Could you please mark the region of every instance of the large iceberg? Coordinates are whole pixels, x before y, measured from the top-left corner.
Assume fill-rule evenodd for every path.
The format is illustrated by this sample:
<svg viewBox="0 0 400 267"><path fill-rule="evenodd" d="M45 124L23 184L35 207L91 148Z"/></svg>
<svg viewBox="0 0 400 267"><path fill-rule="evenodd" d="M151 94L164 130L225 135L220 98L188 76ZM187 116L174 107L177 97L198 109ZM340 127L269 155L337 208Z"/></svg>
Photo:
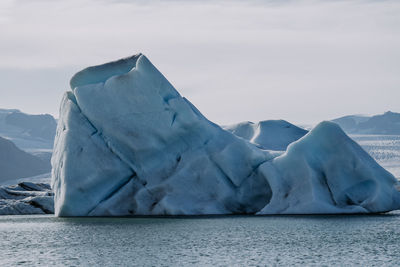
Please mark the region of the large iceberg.
<svg viewBox="0 0 400 267"><path fill-rule="evenodd" d="M322 122L310 132L294 131L293 136L284 140L298 140L289 145L286 151L269 150L257 143L235 134L209 121L186 98L182 97L144 55L140 54L99 66L90 67L75 74L70 83L72 90L65 93L61 105L52 163L52 185L55 196L55 216L101 216L231 214L296 214L384 212L400 208L400 184L392 175L380 166L358 145L353 141L334 123ZM278 140L285 149L287 144ZM273 144L275 140L268 140L267 144Z"/></svg>

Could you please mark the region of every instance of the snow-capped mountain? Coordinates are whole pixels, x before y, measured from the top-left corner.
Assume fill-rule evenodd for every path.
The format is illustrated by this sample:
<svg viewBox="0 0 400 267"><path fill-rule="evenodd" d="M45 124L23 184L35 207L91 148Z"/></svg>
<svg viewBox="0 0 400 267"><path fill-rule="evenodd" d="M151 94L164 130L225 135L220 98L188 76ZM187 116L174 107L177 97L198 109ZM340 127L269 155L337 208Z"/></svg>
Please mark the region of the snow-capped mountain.
<svg viewBox="0 0 400 267"><path fill-rule="evenodd" d="M0 136L10 140L18 147L26 151L33 152L44 151L51 152L53 146L57 123L55 119L51 115L47 114L33 115L24 113L16 109L0 109Z"/></svg>

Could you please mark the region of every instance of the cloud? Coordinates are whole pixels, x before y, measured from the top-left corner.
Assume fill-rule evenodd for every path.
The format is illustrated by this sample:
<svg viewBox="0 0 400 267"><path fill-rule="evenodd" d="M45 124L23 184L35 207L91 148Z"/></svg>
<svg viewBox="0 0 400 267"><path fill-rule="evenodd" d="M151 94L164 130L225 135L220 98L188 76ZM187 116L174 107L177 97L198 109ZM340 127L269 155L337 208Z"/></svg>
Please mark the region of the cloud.
<svg viewBox="0 0 400 267"><path fill-rule="evenodd" d="M46 80L46 72L51 69L61 71L81 68L141 52L145 53L150 59L178 89L214 121L221 123L229 123L237 121L282 118L297 122L314 122L350 113L373 113L399 109L400 85L399 71L400 67L400 3L395 1L169 1L69 1L17 1L6 7L7 20L0 20L0 33L2 37L0 44L0 68L22 73L42 71L33 81L43 87L41 103L23 103L28 111L35 111L57 113L59 99L54 99L53 90L62 90L67 82L64 75L55 76L64 78ZM0 93L10 95L14 94L6 88L17 87L9 78L6 84L0 85ZM10 104L21 105L15 96L11 103L3 96L0 105ZM32 90L32 82L27 81L23 90Z"/></svg>

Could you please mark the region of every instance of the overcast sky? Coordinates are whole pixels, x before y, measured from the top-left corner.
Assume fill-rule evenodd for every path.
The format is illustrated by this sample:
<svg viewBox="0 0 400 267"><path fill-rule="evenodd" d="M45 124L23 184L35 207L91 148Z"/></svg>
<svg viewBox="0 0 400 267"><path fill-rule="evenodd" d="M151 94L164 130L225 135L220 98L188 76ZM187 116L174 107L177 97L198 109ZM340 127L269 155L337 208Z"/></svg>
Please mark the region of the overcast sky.
<svg viewBox="0 0 400 267"><path fill-rule="evenodd" d="M400 1L176 1L67 0L63 1L45 0L0 0L0 108L17 108L28 113L50 113L58 118L58 108L63 92L69 89L69 79L74 73L87 66L103 63L140 52L144 53L178 90L202 111L210 119L218 123L225 124L247 120L284 119L294 123L312 123L349 114L374 114L390 110L400 112Z"/></svg>

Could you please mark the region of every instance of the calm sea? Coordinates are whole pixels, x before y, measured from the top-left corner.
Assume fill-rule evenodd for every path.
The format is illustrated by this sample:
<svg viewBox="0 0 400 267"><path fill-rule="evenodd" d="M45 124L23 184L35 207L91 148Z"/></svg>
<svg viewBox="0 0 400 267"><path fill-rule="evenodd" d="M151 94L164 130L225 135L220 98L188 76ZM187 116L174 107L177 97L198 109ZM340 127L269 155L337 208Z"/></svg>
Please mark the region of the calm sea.
<svg viewBox="0 0 400 267"><path fill-rule="evenodd" d="M214 266L303 265L358 265L362 266L377 265L400 265L400 211L381 215L345 216L267 216L263 217L241 216L198 217L180 218L56 218L52 216L0 216L0 266L12 266L16 265L33 266L39 265L46 266L184 266L191 265Z"/></svg>

